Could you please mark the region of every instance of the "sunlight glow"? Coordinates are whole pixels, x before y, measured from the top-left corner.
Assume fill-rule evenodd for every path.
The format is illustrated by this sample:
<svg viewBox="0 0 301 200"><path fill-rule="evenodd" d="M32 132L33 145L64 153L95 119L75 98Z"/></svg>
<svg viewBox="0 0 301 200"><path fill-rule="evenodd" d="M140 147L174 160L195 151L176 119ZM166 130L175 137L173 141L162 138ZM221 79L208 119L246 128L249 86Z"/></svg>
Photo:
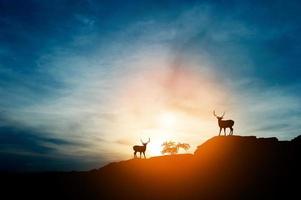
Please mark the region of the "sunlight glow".
<svg viewBox="0 0 301 200"><path fill-rule="evenodd" d="M165 130L157 130L155 134L154 132L152 135L152 139L148 146L149 150L148 154L151 156L157 156L161 155L162 146L161 148L162 143L172 137L172 135L168 132L163 131Z"/></svg>
<svg viewBox="0 0 301 200"><path fill-rule="evenodd" d="M132 150L131 145L141 145L140 140L147 141L150 137L150 142L147 147L146 157L161 156L162 144L166 141L184 142L188 143L192 146L196 145L216 131L216 120L212 115L213 108L220 109L215 105L225 104L224 95L227 90L218 86L210 75L204 72L200 73L196 73L193 66L188 67L189 62L185 64L186 68L178 68L172 66L166 69L154 69L151 71L143 71L135 72L136 76L131 76L126 82L118 93L116 101L112 101L111 109L114 114L107 122L106 130L110 130L105 137L113 141L129 141L129 148L124 150L128 156L132 157ZM165 66L164 63L160 64L156 63L156 66ZM99 126L99 131L103 128Z"/></svg>
<svg viewBox="0 0 301 200"><path fill-rule="evenodd" d="M159 122L163 129L164 128L170 128L175 124L176 120L175 116L171 113L167 112L163 113L159 116Z"/></svg>

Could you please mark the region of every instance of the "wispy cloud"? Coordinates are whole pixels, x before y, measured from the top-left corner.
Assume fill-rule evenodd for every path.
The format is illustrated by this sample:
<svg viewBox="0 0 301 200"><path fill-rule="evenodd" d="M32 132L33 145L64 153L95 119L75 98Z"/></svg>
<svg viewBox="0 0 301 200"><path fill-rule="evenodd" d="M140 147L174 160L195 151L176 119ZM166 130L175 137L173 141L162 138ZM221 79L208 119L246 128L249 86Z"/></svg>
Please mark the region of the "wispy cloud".
<svg viewBox="0 0 301 200"><path fill-rule="evenodd" d="M257 8L258 4L238 3L236 7L225 4L208 3L185 4L181 6L172 3L172 8L156 5L154 11L144 10L142 5L117 12L115 6L108 3L107 8L111 15L103 14L104 8L92 0L83 5L76 4L64 14L65 3L60 10L55 11L60 15L52 21L43 13L37 12L48 22L41 25L34 15L25 23L17 17L2 16L0 22L5 23L5 33L19 33L20 42L14 47L1 38L0 58L4 60L0 65L0 90L1 94L0 105L4 112L1 127L9 126L30 131L30 136L26 133L20 133L11 140L20 141L32 138L26 148L33 146L44 150L43 155L57 155L83 161L94 167L99 163L122 157L131 156L129 145L136 142L139 137L146 137L152 131L157 131L156 115L164 109L174 111L178 117L185 120L178 124L175 135L176 139L188 141L195 145L217 132L215 119L211 116L212 110L227 111L226 117L235 119L235 133L244 135L277 136L283 139L289 139L300 133L298 122L300 118L300 83L295 77L301 73L297 69L300 63L295 58L299 48L294 48L294 44L300 44L300 39L292 36L298 29L297 21L278 16L278 21L257 20L262 15L275 16L280 8L258 10L258 14L250 13L250 6ZM42 30L25 29L30 21ZM32 54L27 56L24 47L31 43L29 50ZM27 152L41 153L37 150L23 149ZM6 141L9 137L3 133L2 141ZM139 16L134 15L132 9L139 12ZM44 45L40 46L39 40L44 41ZM17 52L13 49L24 49ZM16 148L11 143L10 148ZM288 49L284 53L281 49Z"/></svg>

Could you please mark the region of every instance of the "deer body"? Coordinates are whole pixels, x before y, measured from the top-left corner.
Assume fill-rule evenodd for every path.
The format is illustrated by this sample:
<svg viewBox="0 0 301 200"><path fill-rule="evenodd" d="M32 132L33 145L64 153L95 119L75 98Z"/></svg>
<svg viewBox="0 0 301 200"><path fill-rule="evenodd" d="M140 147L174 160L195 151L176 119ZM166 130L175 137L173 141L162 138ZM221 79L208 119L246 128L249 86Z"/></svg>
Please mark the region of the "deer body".
<svg viewBox="0 0 301 200"><path fill-rule="evenodd" d="M137 157L136 155L138 151L140 154L140 159L141 157L141 153L143 153L144 157L145 158L146 158L145 153L147 145L150 141L150 140L149 138L148 142L144 143L141 139L141 143L143 144L142 146L138 145L133 146L134 154L135 159Z"/></svg>
<svg viewBox="0 0 301 200"><path fill-rule="evenodd" d="M233 129L234 121L232 120L223 120L224 114L225 114L224 112L222 116L218 116L214 113L216 112L214 110L213 114L218 120L218 124L220 128L219 135L220 137L221 131L223 128L224 130L224 135L226 135L226 128L230 128L230 132L229 135L233 135Z"/></svg>

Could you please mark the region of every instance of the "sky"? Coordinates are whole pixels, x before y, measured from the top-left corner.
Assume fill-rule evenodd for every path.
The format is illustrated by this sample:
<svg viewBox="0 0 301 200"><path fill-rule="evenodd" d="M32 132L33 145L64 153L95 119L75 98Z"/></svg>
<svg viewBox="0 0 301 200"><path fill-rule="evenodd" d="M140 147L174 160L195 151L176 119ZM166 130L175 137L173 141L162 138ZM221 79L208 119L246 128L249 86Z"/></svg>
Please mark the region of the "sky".
<svg viewBox="0 0 301 200"><path fill-rule="evenodd" d="M87 170L100 167L110 162L133 158L132 146L150 138L150 142L147 149L147 157L160 155L160 145L165 141L187 142L192 146L188 152L193 153L196 147L208 139L217 135L219 130L217 120L212 113L214 109L218 115L226 112L224 119L234 119L234 135L254 135L258 137L276 137L282 140L289 140L301 134L301 59L301 3L297 1L240 1L171 1L167 0L153 1L104 1L84 0L80 1L58 0L45 1L33 0L22 1L0 0L0 170L27 171L62 170Z"/></svg>

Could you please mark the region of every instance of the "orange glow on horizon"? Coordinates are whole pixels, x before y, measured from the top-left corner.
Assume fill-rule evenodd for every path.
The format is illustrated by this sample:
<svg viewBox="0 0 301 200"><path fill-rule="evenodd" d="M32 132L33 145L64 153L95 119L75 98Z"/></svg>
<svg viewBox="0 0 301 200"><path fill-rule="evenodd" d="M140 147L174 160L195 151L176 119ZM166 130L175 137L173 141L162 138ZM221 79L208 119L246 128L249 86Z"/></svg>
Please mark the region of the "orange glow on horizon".
<svg viewBox="0 0 301 200"><path fill-rule="evenodd" d="M162 145L163 142L172 140L177 142L188 143L192 146L199 144L202 137L205 138L214 131L216 132L216 122L211 113L213 109L218 109L217 105L224 105L224 97L227 90L223 88L208 75L197 73L188 67L179 69L155 69L151 71L136 73L126 84L122 86L117 102L115 102L114 108L118 108L115 122L118 122L118 127L110 127L109 130L114 130L115 134L110 137L116 137L115 140L124 139L128 140L131 144L136 145L140 144L140 138L146 141L149 137L152 141L148 144L146 153L148 157L161 155ZM128 155L132 154L130 149ZM191 147L190 151L195 150Z"/></svg>

